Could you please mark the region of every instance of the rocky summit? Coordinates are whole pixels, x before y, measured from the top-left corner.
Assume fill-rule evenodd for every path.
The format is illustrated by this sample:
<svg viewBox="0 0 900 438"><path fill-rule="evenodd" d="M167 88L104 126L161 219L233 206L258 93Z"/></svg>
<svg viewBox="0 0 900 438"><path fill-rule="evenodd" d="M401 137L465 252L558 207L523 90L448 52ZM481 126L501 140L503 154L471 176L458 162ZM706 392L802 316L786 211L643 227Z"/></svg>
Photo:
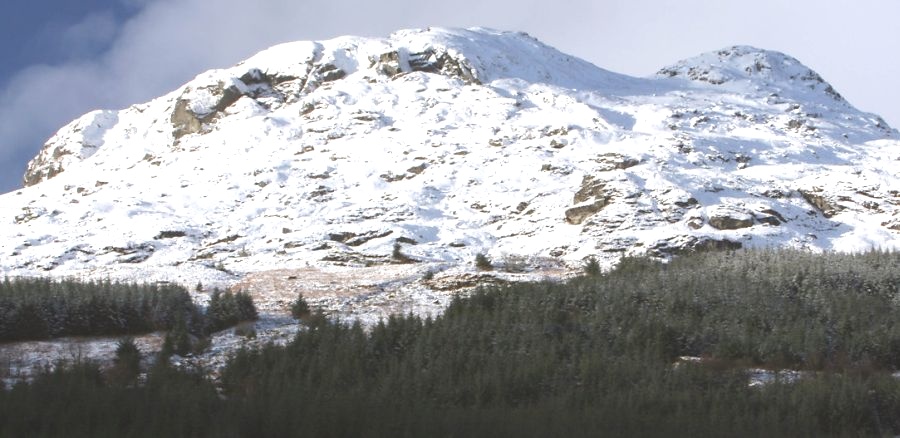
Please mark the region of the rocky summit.
<svg viewBox="0 0 900 438"><path fill-rule="evenodd" d="M318 42L295 42L272 47L230 68L208 71L163 97L119 111L92 111L62 128L29 164L22 189L0 196L0 273L7 276L69 276L150 280L238 282L252 273L333 264L351 267L407 262L469 267L476 254L528 264L545 260L575 267L591 256L608 264L627 254L667 257L688 251L750 247L782 247L845 251L900 248L900 134L877 116L857 110L817 73L788 55L739 45L675 63L644 79L617 74L562 53L523 33L433 28L399 31L384 39L344 37Z"/></svg>

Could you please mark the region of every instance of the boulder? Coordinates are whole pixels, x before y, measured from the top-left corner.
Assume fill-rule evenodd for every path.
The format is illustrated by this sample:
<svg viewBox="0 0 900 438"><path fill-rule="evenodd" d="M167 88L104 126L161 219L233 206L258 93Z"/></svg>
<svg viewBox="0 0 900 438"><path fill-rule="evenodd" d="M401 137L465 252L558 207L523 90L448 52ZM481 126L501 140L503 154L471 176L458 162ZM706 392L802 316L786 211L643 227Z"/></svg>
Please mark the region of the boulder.
<svg viewBox="0 0 900 438"><path fill-rule="evenodd" d="M609 202L609 198L604 199L598 200L590 204L571 208L565 211L566 222L573 225L580 225L584 220L602 210Z"/></svg>
<svg viewBox="0 0 900 438"><path fill-rule="evenodd" d="M745 215L731 215L717 214L717 215L709 217L707 223L714 228L721 230L733 230L751 227L753 224L753 218Z"/></svg>
<svg viewBox="0 0 900 438"><path fill-rule="evenodd" d="M380 55L377 57L370 57L371 64L370 67L382 74L389 76L393 76L402 72L402 68L400 62L400 56L398 51L391 51Z"/></svg>
<svg viewBox="0 0 900 438"><path fill-rule="evenodd" d="M177 140L186 135L200 132L204 123L212 122L226 109L243 96L240 90L234 85L227 86L222 82L193 91L189 87L176 102L170 120L173 126L173 137ZM195 105L195 97L200 94L209 94L216 103L211 106L205 106Z"/></svg>
<svg viewBox="0 0 900 438"><path fill-rule="evenodd" d="M830 218L844 209L844 207L829 199L819 191L811 190L798 190L802 197L825 217Z"/></svg>
<svg viewBox="0 0 900 438"><path fill-rule="evenodd" d="M602 181L597 181L593 176L587 175L583 177L580 189L575 194L573 200L573 204L579 204L592 199L597 200L608 198L604 189L606 184Z"/></svg>
<svg viewBox="0 0 900 438"><path fill-rule="evenodd" d="M606 153L608 154L603 154L594 159L601 166L599 170L602 171L608 171L626 169L640 164L640 160L615 153Z"/></svg>
<svg viewBox="0 0 900 438"><path fill-rule="evenodd" d="M481 83L478 78L477 71L473 68L463 59L458 59L444 51L437 51L434 49L428 49L421 52L413 53L409 53L409 66L412 71L420 71L428 73L434 73L457 78L468 84L480 85Z"/></svg>

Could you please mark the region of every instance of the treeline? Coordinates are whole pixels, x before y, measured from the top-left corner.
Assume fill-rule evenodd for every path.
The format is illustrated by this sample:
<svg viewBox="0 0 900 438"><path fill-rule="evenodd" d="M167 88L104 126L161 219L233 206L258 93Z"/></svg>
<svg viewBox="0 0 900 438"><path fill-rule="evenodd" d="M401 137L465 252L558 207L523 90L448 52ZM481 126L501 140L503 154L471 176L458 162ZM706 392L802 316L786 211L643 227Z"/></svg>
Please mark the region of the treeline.
<svg viewBox="0 0 900 438"><path fill-rule="evenodd" d="M900 365L900 255L884 253L853 255L757 251L699 254L664 264L644 259L624 259L616 271L564 283L521 284L482 290L467 298L456 298L441 318L394 317L366 332L359 327L315 321L288 346L241 352L234 357L222 376L226 394L252 412L292 412L291 416L247 415L239 426L247 435L257 430L271 436L289 435L300 429L314 436L331 434L399 436L468 435L577 436L865 436L900 433L900 381L891 375ZM807 372L799 382L776 382L761 388L748 387L750 367L799 369ZM701 356L699 361L676 364L680 356Z"/></svg>
<svg viewBox="0 0 900 438"><path fill-rule="evenodd" d="M250 297L246 293L214 292L206 315L193 302L187 290L180 286L168 284L140 284L105 281L83 281L20 278L14 279L6 278L0 285L0 342L45 339L64 336L109 336L144 333L172 329L178 326L187 333L204 334L224 328L240 321L256 319L256 310Z"/></svg>
<svg viewBox="0 0 900 438"><path fill-rule="evenodd" d="M0 341L9 341L52 338L62 336L120 335L171 329L179 317L193 321L198 313L187 291L183 287L172 285L148 284L144 285L106 281L94 282L85 282L70 280L32 279L6 279L0 285Z"/></svg>
<svg viewBox="0 0 900 438"><path fill-rule="evenodd" d="M59 372L0 393L0 412L10 412L0 427L5 436L98 435L121 436L807 436L879 436L900 434L900 381L891 375L900 365L900 254L816 255L798 252L751 251L692 255L664 264L642 259L627 259L613 272L588 276L563 283L534 283L484 289L454 301L439 318L393 317L367 331L358 325L331 323L320 312L305 316L307 327L286 347L271 346L235 354L221 376L222 398L217 397L212 384L194 375L169 370L153 371L147 385L119 387L103 376L81 371ZM802 369L804 373L798 381L777 380L760 387L749 387L748 367ZM681 355L700 356L700 361L678 361ZM80 401L74 411L62 399Z"/></svg>

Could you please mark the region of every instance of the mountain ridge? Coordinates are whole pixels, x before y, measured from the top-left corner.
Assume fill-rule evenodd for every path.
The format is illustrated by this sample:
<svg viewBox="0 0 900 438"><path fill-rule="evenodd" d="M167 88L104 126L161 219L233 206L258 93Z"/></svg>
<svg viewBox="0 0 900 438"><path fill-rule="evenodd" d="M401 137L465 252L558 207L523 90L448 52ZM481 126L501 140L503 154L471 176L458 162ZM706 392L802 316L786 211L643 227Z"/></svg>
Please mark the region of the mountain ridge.
<svg viewBox="0 0 900 438"><path fill-rule="evenodd" d="M231 281L248 272L321 263L367 264L388 262L395 242L413 258L437 263L468 264L476 253L560 260L574 265L591 256L612 264L620 255L647 254L664 257L690 250L767 246L849 251L900 247L899 135L878 116L857 111L814 71L786 54L738 45L672 64L647 79L616 74L560 52L525 34L484 29L436 29L399 31L386 38L342 37L326 41L287 43L267 49L230 68L208 71L163 97L119 111L94 111L61 128L29 165L24 189L1 196L0 223L5 223L0 253L4 275L81 275L180 280L188 284L210 278Z"/></svg>

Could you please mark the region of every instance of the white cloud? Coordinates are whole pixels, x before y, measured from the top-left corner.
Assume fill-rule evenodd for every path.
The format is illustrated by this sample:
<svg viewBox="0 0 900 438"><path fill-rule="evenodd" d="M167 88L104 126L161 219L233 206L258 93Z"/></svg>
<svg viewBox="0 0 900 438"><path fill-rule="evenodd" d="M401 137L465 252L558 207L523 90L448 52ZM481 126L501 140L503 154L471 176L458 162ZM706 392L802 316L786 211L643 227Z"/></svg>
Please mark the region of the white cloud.
<svg viewBox="0 0 900 438"><path fill-rule="evenodd" d="M114 36L108 50L87 60L77 60L54 66L32 67L21 71L0 94L0 191L10 190L19 181L25 162L53 131L79 115L96 108L120 108L161 95L207 69L228 66L264 48L280 42L301 39L323 39L345 34L383 36L399 28L437 26L483 26L526 31L563 51L586 59L606 69L643 76L679 59L732 44L750 44L787 52L814 68L860 109L880 113L896 125L900 125L900 64L895 53L900 52L900 33L896 32L895 17L900 16L900 3L875 0L861 0L825 6L819 2L763 0L754 3L690 0L674 3L657 0L580 0L559 4L533 0L506 1L464 0L430 3L408 0L318 2L291 0L261 0L254 2L231 0L122 0L143 9L126 23L112 23L109 15L95 14L62 33L84 47Z"/></svg>
<svg viewBox="0 0 900 438"><path fill-rule="evenodd" d="M79 22L63 30L58 36L61 41L62 51L68 52L73 59L94 53L97 47L103 48L109 41L114 39L118 30L118 24L114 15L111 11L99 11L88 15Z"/></svg>

